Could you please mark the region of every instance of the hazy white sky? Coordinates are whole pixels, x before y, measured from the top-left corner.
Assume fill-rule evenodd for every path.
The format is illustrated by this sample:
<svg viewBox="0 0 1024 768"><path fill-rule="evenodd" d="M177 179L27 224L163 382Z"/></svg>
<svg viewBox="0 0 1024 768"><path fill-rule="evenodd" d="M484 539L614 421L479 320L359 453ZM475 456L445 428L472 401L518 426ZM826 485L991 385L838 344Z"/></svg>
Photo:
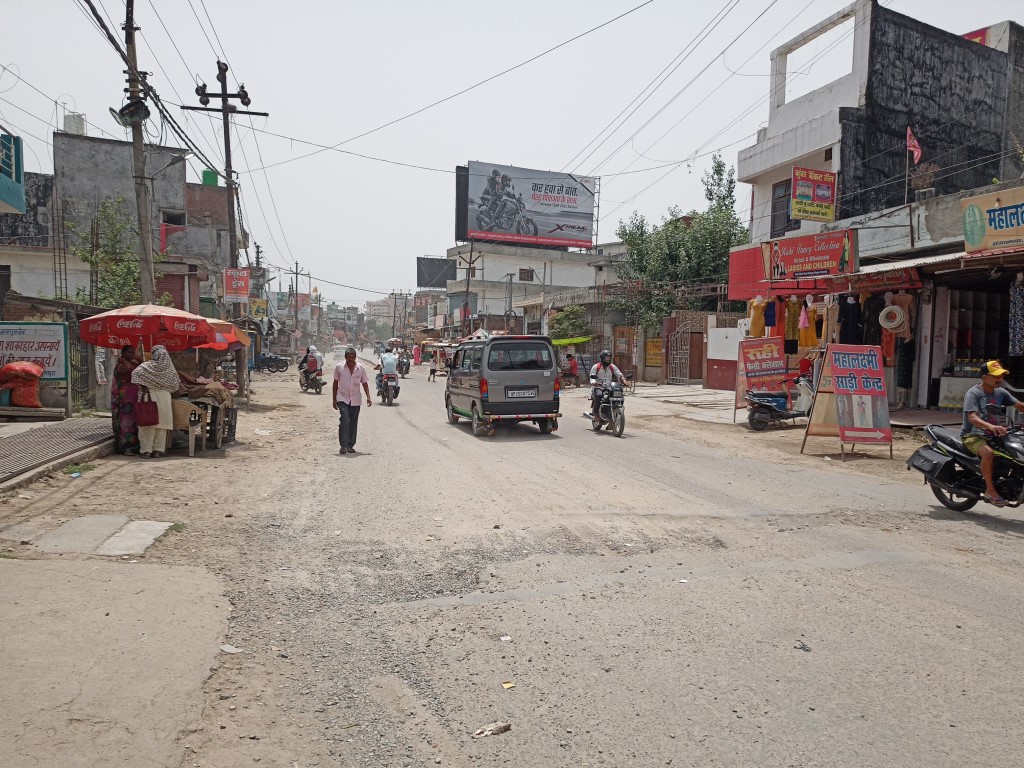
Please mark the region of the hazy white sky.
<svg viewBox="0 0 1024 768"><path fill-rule="evenodd" d="M326 280L377 291L415 288L415 256L441 255L454 244L454 167L470 159L603 176L599 240L612 241L617 222L636 210L658 221L672 205L685 209L703 206L700 178L717 148L730 166L767 116L769 53L773 48L849 4L841 0L656 0L606 26L469 92L400 122L344 144L340 149L435 170L422 170L329 151L301 159L318 145L335 145L471 86L636 7L645 0L517 0L513 3L449 0L135 0L136 22L142 28L138 62L166 102L195 104L195 75L215 90L216 57L223 54L252 97L251 110L270 112L271 118L238 119L233 160L240 179L246 226L273 266L290 267L297 260L329 299L352 304L375 298L373 293L328 285ZM39 0L4 5L5 46L0 61L46 96L5 72L0 77L0 121L21 134L27 144L26 171L53 172L49 136L65 110L85 112L89 121L118 139L124 134L106 111L122 104L123 63L86 16L84 0ZM885 0L889 8L958 34L1024 15L1020 0ZM809 45L806 85L829 81L849 68L849 38ZM221 126L193 113L185 126L211 161L222 163ZM682 53L682 63L620 127L615 117ZM119 26L124 20L124 0L93 0ZM750 194L741 187L738 206L742 217ZM198 181L198 162L188 175Z"/></svg>

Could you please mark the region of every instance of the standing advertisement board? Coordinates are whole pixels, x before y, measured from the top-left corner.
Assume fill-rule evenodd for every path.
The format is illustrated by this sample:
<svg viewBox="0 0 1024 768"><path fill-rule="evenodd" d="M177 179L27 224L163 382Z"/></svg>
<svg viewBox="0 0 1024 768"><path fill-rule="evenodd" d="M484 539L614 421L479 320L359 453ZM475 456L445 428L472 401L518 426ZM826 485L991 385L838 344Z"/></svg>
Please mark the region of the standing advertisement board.
<svg viewBox="0 0 1024 768"><path fill-rule="evenodd" d="M838 437L844 461L846 445L867 444L889 444L892 459L892 434L884 379L883 360L880 348L876 346L829 344L826 349L811 411L801 449L802 454L809 436Z"/></svg>
<svg viewBox="0 0 1024 768"><path fill-rule="evenodd" d="M527 169L512 166L471 161L469 165L466 200L456 200L467 218L466 240L491 242L507 242L516 244L589 248L593 247L595 198L597 179L565 173Z"/></svg>
<svg viewBox="0 0 1024 768"><path fill-rule="evenodd" d="M779 239L761 243L762 260L765 281L783 281L845 274L857 271L856 230L845 229L839 231Z"/></svg>
<svg viewBox="0 0 1024 768"><path fill-rule="evenodd" d="M42 381L67 381L69 365L68 332L66 323L38 322L0 322L0 367L12 362L25 361L39 365L43 368Z"/></svg>
<svg viewBox="0 0 1024 768"><path fill-rule="evenodd" d="M794 166L792 174L791 218L823 222L833 222L835 218L836 173Z"/></svg>
<svg viewBox="0 0 1024 768"><path fill-rule="evenodd" d="M250 310L250 315L255 318L260 319L267 317L268 313L268 299L262 299L254 298L249 300Z"/></svg>
<svg viewBox="0 0 1024 768"><path fill-rule="evenodd" d="M249 301L249 294L250 276L248 268L228 268L224 270L224 301L228 303L244 303Z"/></svg>
<svg viewBox="0 0 1024 768"><path fill-rule="evenodd" d="M735 409L746 408L745 394L749 391L782 391L788 375L784 345L784 340L780 338L757 338L740 340L738 353Z"/></svg>
<svg viewBox="0 0 1024 768"><path fill-rule="evenodd" d="M301 321L309 321L311 318L311 298L310 294L298 294L297 297L298 302L297 306L298 318Z"/></svg>

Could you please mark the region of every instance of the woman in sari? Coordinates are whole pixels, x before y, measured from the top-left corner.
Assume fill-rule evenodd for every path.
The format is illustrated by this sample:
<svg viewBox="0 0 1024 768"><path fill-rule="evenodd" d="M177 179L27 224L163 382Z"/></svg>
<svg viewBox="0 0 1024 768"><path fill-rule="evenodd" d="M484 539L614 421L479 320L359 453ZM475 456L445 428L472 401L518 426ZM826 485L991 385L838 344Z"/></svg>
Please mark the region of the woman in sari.
<svg viewBox="0 0 1024 768"><path fill-rule="evenodd" d="M157 344L152 350L151 359L139 365L131 375L132 382L142 388L143 393L148 392L150 397L157 405L159 419L157 425L139 426L140 455L149 458L158 458L164 455L168 434L173 428L172 393L176 392L181 385L181 381L165 347Z"/></svg>
<svg viewBox="0 0 1024 768"><path fill-rule="evenodd" d="M115 451L129 457L139 450L139 438L135 415L135 404L138 399L138 388L131 380L132 373L139 364L134 347L127 345L121 349L121 356L115 368L111 389L111 406Z"/></svg>

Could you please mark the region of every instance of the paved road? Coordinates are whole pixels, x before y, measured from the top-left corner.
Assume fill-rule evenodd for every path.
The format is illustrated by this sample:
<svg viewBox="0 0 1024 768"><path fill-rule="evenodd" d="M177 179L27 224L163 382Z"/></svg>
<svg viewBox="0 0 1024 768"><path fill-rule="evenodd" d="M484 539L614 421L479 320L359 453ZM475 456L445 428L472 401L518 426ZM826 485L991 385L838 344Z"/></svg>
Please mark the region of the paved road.
<svg viewBox="0 0 1024 768"><path fill-rule="evenodd" d="M218 470L224 479L215 504L200 484L174 486L184 533L157 544L149 560L209 567L223 578L234 609L227 641L247 652L224 658L205 686L204 729L187 737L187 765L262 765L649 766L1018 766L1024 763L1020 645L1023 525L1017 517L961 516L941 510L915 480L877 457L847 465L795 453L798 434L682 421L653 400L629 399L625 438L593 433L581 417L585 389L568 392L560 431L545 437L526 424L482 439L444 421L443 380L431 384L420 369L407 378L396 406L363 408L357 456L339 456L328 395L302 395L290 374L259 377L254 411L243 419L237 446L220 458L180 459L176 472ZM469 734L492 721L511 722L512 731L474 741ZM122 464L109 483L129 481L146 466Z"/></svg>

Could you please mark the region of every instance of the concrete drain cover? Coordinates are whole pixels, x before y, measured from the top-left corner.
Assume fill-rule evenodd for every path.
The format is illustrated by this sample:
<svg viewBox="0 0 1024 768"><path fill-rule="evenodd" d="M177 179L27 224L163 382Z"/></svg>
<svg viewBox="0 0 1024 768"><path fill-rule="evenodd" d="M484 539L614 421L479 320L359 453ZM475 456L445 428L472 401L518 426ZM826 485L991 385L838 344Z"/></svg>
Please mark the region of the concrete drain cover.
<svg viewBox="0 0 1024 768"><path fill-rule="evenodd" d="M172 526L172 522L148 521L131 521L127 517L107 515L84 516L67 522L54 531L44 534L35 543L42 552L57 553L97 554L108 556L135 555L144 553L149 546Z"/></svg>

